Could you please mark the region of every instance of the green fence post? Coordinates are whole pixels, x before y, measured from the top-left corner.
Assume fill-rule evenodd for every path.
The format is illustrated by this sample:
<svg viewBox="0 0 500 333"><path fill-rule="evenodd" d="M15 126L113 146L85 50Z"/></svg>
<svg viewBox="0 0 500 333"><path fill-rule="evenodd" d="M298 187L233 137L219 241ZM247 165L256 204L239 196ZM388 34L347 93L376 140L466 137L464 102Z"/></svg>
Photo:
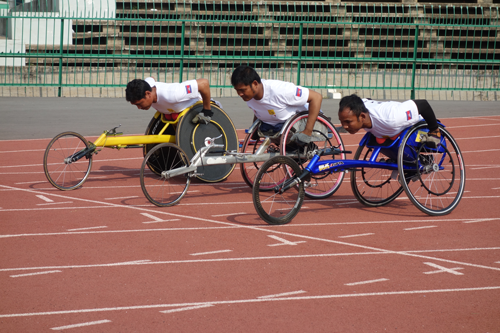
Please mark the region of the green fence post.
<svg viewBox="0 0 500 333"><path fill-rule="evenodd" d="M61 97L62 95L62 71L63 51L64 24L64 20L62 17L61 22L61 26L60 31L61 29L60 36L60 49L59 56L60 54L59 61L59 78L58 97Z"/></svg>
<svg viewBox="0 0 500 333"><path fill-rule="evenodd" d="M179 78L180 82L183 82L183 73L184 55L184 50L185 32L185 21L182 22L181 31L181 54L180 65Z"/></svg>
<svg viewBox="0 0 500 333"><path fill-rule="evenodd" d="M418 47L419 26L417 24L415 27L414 52L413 57L412 71L411 88L411 95L410 99L415 99L415 86L416 66L416 62Z"/></svg>
<svg viewBox="0 0 500 333"><path fill-rule="evenodd" d="M297 85L300 85L301 67L302 49L303 28L303 23L300 23L299 35L299 39L298 58L297 79Z"/></svg>

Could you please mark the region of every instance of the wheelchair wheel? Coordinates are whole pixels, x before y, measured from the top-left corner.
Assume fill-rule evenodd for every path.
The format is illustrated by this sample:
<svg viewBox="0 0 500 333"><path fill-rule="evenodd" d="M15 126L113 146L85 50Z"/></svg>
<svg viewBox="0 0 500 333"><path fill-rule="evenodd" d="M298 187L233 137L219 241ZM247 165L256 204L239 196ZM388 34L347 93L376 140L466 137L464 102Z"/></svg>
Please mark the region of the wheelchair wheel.
<svg viewBox="0 0 500 333"><path fill-rule="evenodd" d="M92 155L90 154L86 157L81 157L78 161L68 162L67 158L85 149L89 148L89 142L81 135L74 132L65 132L59 134L50 141L45 151L43 165L45 174L49 182L55 187L61 190L72 190L81 186L85 181L90 173L92 162Z"/></svg>
<svg viewBox="0 0 500 333"><path fill-rule="evenodd" d="M367 206L374 207L382 206L391 202L399 196L403 191L403 187L398 183L396 170L391 170L379 168L359 168L351 171L350 181L353 193L359 202ZM366 143L361 146L359 146L355 154L354 159L368 161L372 158L373 148L366 147ZM381 151L376 159L376 162L391 161L387 155L386 157ZM392 161L394 164L398 161Z"/></svg>
<svg viewBox="0 0 500 333"><path fill-rule="evenodd" d="M151 120L146 129L145 135L158 135L166 124L162 121L162 117L160 112L156 112L156 113ZM149 151L153 149L157 144L145 144L143 147L143 156L145 157ZM175 126L168 126L163 135L175 135ZM148 165L151 171L160 176L160 172L154 168Z"/></svg>
<svg viewBox="0 0 500 333"><path fill-rule="evenodd" d="M192 119L204 108L201 103L193 106L191 110L185 114L179 122L176 133L176 140L177 144L186 154L189 160L193 157L200 148L204 146L204 141L206 137L216 137L222 134L221 138L216 140L217 143L222 143L226 146L221 151L238 151L238 137L234 125L228 115L220 108L216 105L212 104L211 109L214 113L209 124L193 124ZM235 164L219 164L221 165L199 166L197 170L198 175L196 177L201 180L207 182L218 182L227 178L235 168ZM226 154L220 151L208 152L206 156L223 156Z"/></svg>
<svg viewBox="0 0 500 333"><path fill-rule="evenodd" d="M260 168L264 162L254 162L250 163L240 163L240 169L242 177L246 184L253 188L254 179ZM255 134L259 128L256 127L252 132L247 135L242 145L240 152L245 153L255 154L264 141L264 138L260 138ZM271 144L267 149L265 153L279 152L279 148ZM263 185L260 190L267 190ZM251 139L256 136L255 140Z"/></svg>
<svg viewBox="0 0 500 333"><path fill-rule="evenodd" d="M461 152L457 144L451 135L443 126L439 126L442 137L440 145L436 148L432 148L421 142L421 134L428 131L426 123L419 123L409 130L401 143L398 154L398 166L399 176L402 181L403 188L408 197L417 208L428 215L437 216L449 214L458 204L463 194L465 185L465 168Z"/></svg>
<svg viewBox="0 0 500 333"><path fill-rule="evenodd" d="M171 206L179 202L186 193L190 184L190 177L186 174L184 174L167 179L161 176L161 172L189 166L190 162L183 150L179 147L170 143L158 144L152 149L148 153L144 159L141 167L140 176L141 187L146 198L152 203L159 207ZM150 171L155 170L156 172Z"/></svg>
<svg viewBox="0 0 500 333"><path fill-rule="evenodd" d="M329 171L312 175L309 185L305 189L305 195L310 198L320 199L329 197L339 189L346 172L333 173ZM314 145L320 149L327 148L334 146L338 147L341 151L345 149L340 135L336 129L325 115L320 114L317 119L314 127L312 136ZM287 153L300 151L295 142L289 142L294 133L303 131L307 121L308 111L296 114L283 133L281 140L281 154L285 155ZM314 154L312 151L306 159L298 159L297 162L303 167L305 167ZM334 157L337 159L346 159L345 154ZM332 159L332 156L324 156L319 159L324 160Z"/></svg>
<svg viewBox="0 0 500 333"><path fill-rule="evenodd" d="M291 158L284 156L275 156L263 164L256 175L252 193L254 206L257 212L262 219L269 224L275 225L288 223L294 218L299 211L304 199L304 184L302 182L282 193L278 189L288 181L301 174L302 170L298 164ZM260 187L268 188L273 186L273 190L262 191Z"/></svg>

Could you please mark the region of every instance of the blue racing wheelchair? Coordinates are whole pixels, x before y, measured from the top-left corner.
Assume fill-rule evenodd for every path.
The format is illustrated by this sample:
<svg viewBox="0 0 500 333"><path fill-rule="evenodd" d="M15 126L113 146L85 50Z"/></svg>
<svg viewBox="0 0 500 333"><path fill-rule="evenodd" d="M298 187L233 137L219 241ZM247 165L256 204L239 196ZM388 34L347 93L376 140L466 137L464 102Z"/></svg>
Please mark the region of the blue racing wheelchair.
<svg viewBox="0 0 500 333"><path fill-rule="evenodd" d="M368 132L362 139L353 159L324 159L324 155L341 156L352 152L345 151L340 147L333 146L322 150L317 149L308 165L303 169L292 158L282 155L273 157L261 166L255 178L253 189L253 203L260 217L269 224L284 224L290 222L299 212L303 202L305 189L309 184L310 177L326 176L333 173L350 172L351 187L354 195L362 204L373 207L385 205L393 201L404 191L412 203L424 213L435 216L449 214L458 204L464 192L465 180L465 169L462 155L456 141L440 122L441 141L435 148L423 141L428 130L425 121L403 130L397 138L380 143Z"/></svg>

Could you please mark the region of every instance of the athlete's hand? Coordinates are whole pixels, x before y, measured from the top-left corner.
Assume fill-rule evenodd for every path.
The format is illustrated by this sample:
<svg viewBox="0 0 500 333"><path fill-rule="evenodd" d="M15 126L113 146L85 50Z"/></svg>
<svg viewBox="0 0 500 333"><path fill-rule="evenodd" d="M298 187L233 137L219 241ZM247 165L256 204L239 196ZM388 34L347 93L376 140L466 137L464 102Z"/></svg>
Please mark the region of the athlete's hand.
<svg viewBox="0 0 500 333"><path fill-rule="evenodd" d="M311 142L312 141L312 137L303 133L304 132L298 132L300 133L296 133L291 137L291 141L297 142L296 143L300 146L304 146Z"/></svg>

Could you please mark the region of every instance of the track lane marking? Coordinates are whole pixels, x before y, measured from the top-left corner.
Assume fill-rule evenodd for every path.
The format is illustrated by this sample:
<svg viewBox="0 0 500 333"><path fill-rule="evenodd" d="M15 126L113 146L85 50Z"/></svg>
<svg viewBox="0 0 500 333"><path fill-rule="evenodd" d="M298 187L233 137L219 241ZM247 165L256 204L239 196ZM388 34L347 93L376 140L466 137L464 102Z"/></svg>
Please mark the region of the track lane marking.
<svg viewBox="0 0 500 333"><path fill-rule="evenodd" d="M364 281L349 283L344 284L347 286L353 286L357 285L368 284L372 283L388 281L390 279L383 278L378 279L365 281Z"/></svg>
<svg viewBox="0 0 500 333"><path fill-rule="evenodd" d="M190 310L194 310L204 308L211 307L214 305L212 304L203 304L201 305L185 307L169 310L160 311L160 313L165 313L165 314L177 312Z"/></svg>
<svg viewBox="0 0 500 333"><path fill-rule="evenodd" d="M350 238L354 237L367 236L374 235L374 233L365 233L361 234L348 235L342 236L338 236L338 238Z"/></svg>
<svg viewBox="0 0 500 333"><path fill-rule="evenodd" d="M377 251L382 253L393 254L416 258L420 258L450 263L454 263L474 267L484 268L492 270L500 270L500 268L486 266L467 263L441 258L432 257L411 253L404 251L398 251L383 249L375 247L345 242L341 241L322 238L298 234L254 226L244 225L239 225L236 227L243 229L268 232L285 236L295 237L340 245L368 250ZM183 218L187 218L204 222L208 222L216 224L230 226L234 227L234 224L228 222L224 222L211 219L191 216L153 210L139 207L98 201L80 198L69 197L53 193L47 193L47 195L68 199L78 200L91 203L96 203L108 206L138 210L149 212L153 212L157 214L163 214L175 217ZM13 187L4 185L0 185L1 188L14 189L25 192L32 193L39 193L38 191Z"/></svg>
<svg viewBox="0 0 500 333"><path fill-rule="evenodd" d="M88 326L101 324L113 322L110 320L100 320L98 321L89 322L83 323L70 325L58 327L51 328L51 330L62 330L75 328L84 327Z"/></svg>
<svg viewBox="0 0 500 333"><path fill-rule="evenodd" d="M434 225L430 225L432 226L423 226L419 227L405 228L402 230L418 230L422 229L433 228L438 227Z"/></svg>
<svg viewBox="0 0 500 333"><path fill-rule="evenodd" d="M189 254L192 256L206 255L213 254L223 253L232 252L232 250L227 249L225 250L220 250L208 252L195 253Z"/></svg>
<svg viewBox="0 0 500 333"><path fill-rule="evenodd" d="M280 242L281 243L269 244L267 245L270 246L274 246L291 245L296 245L300 243L304 243L307 241L297 241L295 242L289 241L274 235L268 235L268 237L272 238Z"/></svg>
<svg viewBox="0 0 500 333"><path fill-rule="evenodd" d="M50 199L43 195L36 195L36 197L37 197L48 203L52 203L55 202L51 199Z"/></svg>
<svg viewBox="0 0 500 333"><path fill-rule="evenodd" d="M61 270L51 270L53 271L48 271L32 273L22 274L15 275L11 275L9 276L13 278L22 277L31 276L47 274L62 272Z"/></svg>
<svg viewBox="0 0 500 333"><path fill-rule="evenodd" d="M460 270L464 269L460 267L456 268L448 268L429 262L424 262L424 264L425 264L438 269L439 270L434 271L424 272L424 274L429 274L442 273L447 272L445 273L450 273L456 275L464 275L463 273L457 272L456 271L456 270Z"/></svg>
<svg viewBox="0 0 500 333"><path fill-rule="evenodd" d="M299 294L306 293L306 291L302 290L298 290L300 291L289 292L272 295L270 295L256 297L260 299L265 298L276 298L286 296L294 295Z"/></svg>
<svg viewBox="0 0 500 333"><path fill-rule="evenodd" d="M107 228L107 226L97 226L93 227L88 227L72 229L68 229L67 231L80 231L96 229L100 229Z"/></svg>
<svg viewBox="0 0 500 333"><path fill-rule="evenodd" d="M182 303L160 304L142 305L117 307L97 308L73 310L48 311L44 312L21 313L5 314L0 314L0 318L29 317L68 314L95 313L100 312L138 310L173 307L182 308L197 306L241 304L246 304L268 302L299 301L303 301L340 298L351 298L377 296L410 295L437 293L466 292L477 291L483 291L500 290L500 286L488 286L484 287L464 288L443 289L411 290L384 292L340 294L336 294L309 296L281 297L271 298L259 298L221 301L213 301Z"/></svg>

